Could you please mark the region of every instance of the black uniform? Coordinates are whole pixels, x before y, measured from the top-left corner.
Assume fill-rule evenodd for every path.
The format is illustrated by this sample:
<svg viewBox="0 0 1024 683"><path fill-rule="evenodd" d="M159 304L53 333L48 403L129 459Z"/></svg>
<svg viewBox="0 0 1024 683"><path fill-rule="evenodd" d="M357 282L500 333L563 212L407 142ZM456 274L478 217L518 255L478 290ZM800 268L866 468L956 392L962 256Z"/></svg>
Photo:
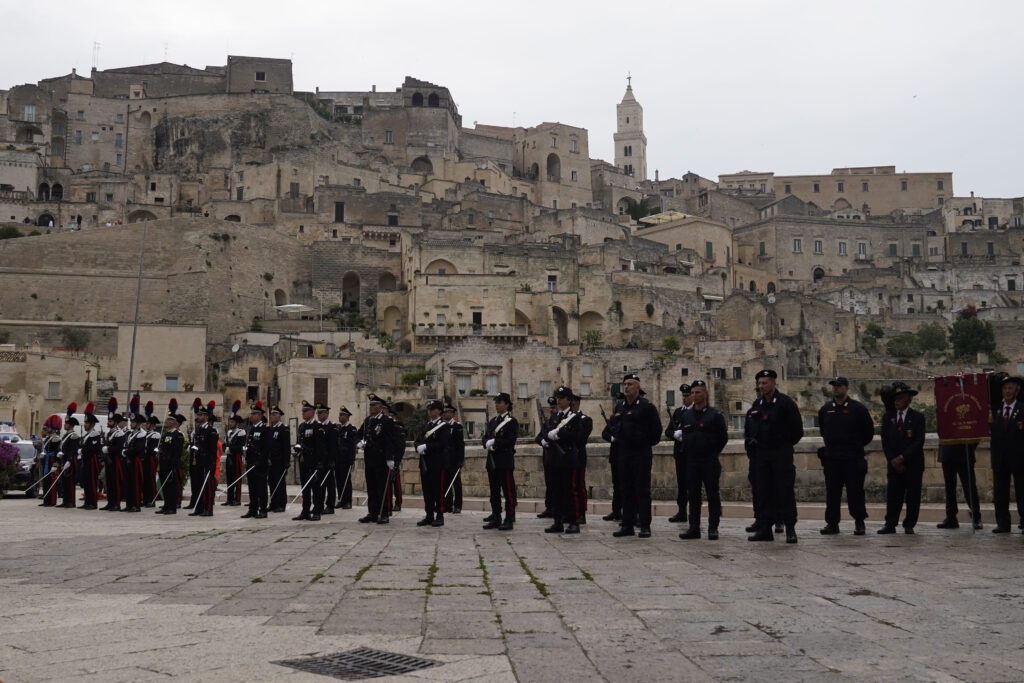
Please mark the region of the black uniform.
<svg viewBox="0 0 1024 683"><path fill-rule="evenodd" d="M267 425L267 444L269 463L269 473L268 484L271 488L271 496L269 500L269 509L274 512L283 512L288 502L285 480L290 462L291 444L290 429L282 420L274 425Z"/></svg>
<svg viewBox="0 0 1024 683"><path fill-rule="evenodd" d="M887 498L885 526L893 529L898 522L901 509L905 499L906 509L903 525L906 530L912 531L917 522L920 506L924 465L925 420L922 413L907 407L905 416L901 421L896 410L887 411L882 418L881 438L883 450L887 461ZM892 461L899 456L903 457L902 471L897 471Z"/></svg>
<svg viewBox="0 0 1024 683"><path fill-rule="evenodd" d="M939 445L937 460L942 464L945 493L945 518L941 528L955 528L959 525L956 487L958 477L972 516L972 524L981 525L981 514L975 470L977 443L961 444Z"/></svg>
<svg viewBox="0 0 1024 683"><path fill-rule="evenodd" d="M686 475L687 470L686 461L686 453L681 440L675 438L675 432L681 430L684 423L685 416L692 408L685 406L681 406L674 411L664 432L665 436L673 441L673 452L677 485L677 514L669 520L673 522L684 521L687 517L688 507L687 503L688 489Z"/></svg>
<svg viewBox="0 0 1024 683"><path fill-rule="evenodd" d="M106 437L106 445L102 448L104 455L105 485L107 500L107 504L104 509L119 510L121 502L125 497L124 485L125 479L123 452L128 432L120 427L115 427L108 430Z"/></svg>
<svg viewBox="0 0 1024 683"><path fill-rule="evenodd" d="M86 434L82 439L79 449L79 455L81 467L80 474L85 499L83 506L88 509L93 509L97 506L99 473L103 444L103 434L97 426Z"/></svg>
<svg viewBox="0 0 1024 683"><path fill-rule="evenodd" d="M337 440L337 466L336 473L340 490L338 494L337 506L349 510L352 506L352 479L358 435L358 429L349 422L344 424L335 423L335 433Z"/></svg>
<svg viewBox="0 0 1024 683"><path fill-rule="evenodd" d="M193 479L193 492L196 497L190 503L194 509L193 514L197 515L208 516L212 515L214 494L216 487L215 472L219 437L213 425L208 422L202 425L198 425L193 431L191 442L189 447L197 481Z"/></svg>
<svg viewBox="0 0 1024 683"><path fill-rule="evenodd" d="M602 432L602 439L609 442L609 464L611 472L612 483L611 512L604 519L608 521L622 520L622 487L619 463L621 459L619 443L612 439L618 428L621 417L613 413L612 419L607 419Z"/></svg>
<svg viewBox="0 0 1024 683"><path fill-rule="evenodd" d="M266 518L268 503L268 492L269 448L270 432L269 427L265 421L261 420L249 427L248 439L245 448L245 463L247 469L252 468L247 478L249 498L248 512L245 517Z"/></svg>
<svg viewBox="0 0 1024 683"><path fill-rule="evenodd" d="M322 478L323 474L318 468L315 433L319 430L319 424L314 418L299 424L295 449L299 463L300 484L302 488L302 508L299 519L310 519L312 514L313 494L315 483L310 479L317 478ZM322 499L318 498L318 506L322 504Z"/></svg>
<svg viewBox="0 0 1024 683"><path fill-rule="evenodd" d="M446 453L445 458L449 468L449 474L445 484L448 495L445 502L446 509L456 513L461 512L463 500L461 470L465 462L465 438L463 426L453 419L448 424L449 436L446 442Z"/></svg>
<svg viewBox="0 0 1024 683"><path fill-rule="evenodd" d="M997 529L1009 530L1011 522L1009 507L1009 489L1011 477L1013 479L1019 520L1024 524L1024 412L1019 395L1007 413L1005 403L1000 403L993 407L990 428L991 441L990 445L993 476L993 500Z"/></svg>
<svg viewBox="0 0 1024 683"><path fill-rule="evenodd" d="M336 424L329 420L319 423L325 437L324 451L321 457L322 470L313 486L320 486L323 499L323 514L334 514L334 510L337 499L339 482L338 477L338 437L336 431Z"/></svg>
<svg viewBox="0 0 1024 683"><path fill-rule="evenodd" d="M626 399L619 400L615 407L615 426L610 435L619 446L619 478L622 486L623 530L631 530L638 525L644 530L649 529L651 522L651 472L653 460L652 447L658 443L662 434L662 426L658 412L646 398L639 397L632 404Z"/></svg>
<svg viewBox="0 0 1024 683"><path fill-rule="evenodd" d="M146 457L148 434L144 429L136 429L128 434L124 449L126 462L125 483L126 506L128 511L139 511L148 501L143 501L143 463Z"/></svg>
<svg viewBox="0 0 1024 683"><path fill-rule="evenodd" d="M197 456L197 452L194 448L197 439L196 430L193 428L189 434L188 443L188 473L190 488L190 501L186 509L195 509L198 503L200 496L200 488L202 487L205 473L198 460Z"/></svg>
<svg viewBox="0 0 1024 683"><path fill-rule="evenodd" d="M854 520L861 522L868 516L865 504L864 482L867 471L867 461L865 457L865 448L874 438L874 426L870 413L863 404L848 397L843 404L837 404L835 400L830 400L823 405L818 414L820 432L825 445L819 452L822 461L826 490L825 521L829 526L839 525L842 490L846 487L848 511Z"/></svg>
<svg viewBox="0 0 1024 683"><path fill-rule="evenodd" d="M694 407L682 411L680 429L683 433L681 442L677 442L685 454L685 480L687 484L688 524L690 530L699 530L702 504L701 491L702 484L708 500L708 533L713 536L718 528L721 515L721 505L719 487L721 468L719 456L728 439L727 427L723 415L714 407L706 406L702 411Z"/></svg>
<svg viewBox="0 0 1024 683"><path fill-rule="evenodd" d="M47 476L41 488L43 500L42 506L52 507L56 505L57 493L57 478L61 470L61 465L58 455L61 443L61 439L58 434L54 433L44 439L41 444L39 473Z"/></svg>
<svg viewBox="0 0 1024 683"><path fill-rule="evenodd" d="M510 412L490 418L481 441L486 450L486 467L489 483L491 508L493 517L501 518L502 496L505 501L505 524L514 523L517 500L514 472L515 447L520 425ZM487 449L487 443L493 439L492 448Z"/></svg>
<svg viewBox="0 0 1024 683"><path fill-rule="evenodd" d="M447 442L451 435L451 428L440 417L427 422L421 429L414 443L419 454L419 465L424 503L425 519L432 522L436 520L442 521L445 510L444 492L447 481L446 473L449 465L447 459L448 451Z"/></svg>
<svg viewBox="0 0 1024 683"><path fill-rule="evenodd" d="M391 471L390 480L387 493L389 497L389 508L393 511L400 511L403 503L403 494L401 474L401 468L406 442L405 428L390 414L386 418L392 423L391 427L394 435L392 457L394 461L394 466ZM393 505L390 499L393 495Z"/></svg>
<svg viewBox="0 0 1024 683"><path fill-rule="evenodd" d="M243 449L247 439L247 432L242 428L229 429L226 435L225 462L226 478L231 485L227 490L227 501L222 505L235 506L241 505L242 485L242 476L245 471Z"/></svg>
<svg viewBox="0 0 1024 683"><path fill-rule="evenodd" d="M581 410L577 412L580 424L577 436L577 461L578 465L573 471L573 484L574 490L579 491L582 507L577 521L581 524L586 524L586 513L588 506L588 495L586 483L587 455L587 443L593 431L593 421L591 417L585 414Z"/></svg>
<svg viewBox="0 0 1024 683"><path fill-rule="evenodd" d="M159 474L158 456L161 439L161 429L152 426L146 436L146 452L143 461L142 495L145 507L154 507L157 496L157 478Z"/></svg>
<svg viewBox="0 0 1024 683"><path fill-rule="evenodd" d="M78 457L81 439L73 428L65 433L61 440L59 455L58 487L62 501L62 507L71 508L76 507L76 481L83 471Z"/></svg>
<svg viewBox="0 0 1024 683"><path fill-rule="evenodd" d="M393 460L398 447L404 449L404 444L398 444L401 436L396 429L395 422L380 412L377 416L368 416L358 431L359 440L364 442L364 465L366 481L368 512L360 521L371 522L385 522L389 519L391 512L390 498L391 474L387 466L387 460Z"/></svg>
<svg viewBox="0 0 1024 683"><path fill-rule="evenodd" d="M761 503L761 512L756 516L764 526L783 521L790 528L797 522L797 512L794 489L795 483L794 447L803 436L802 418L795 402L785 394L775 391L769 401L762 397L757 398L748 413L748 419L751 423L749 438L753 438L755 477L755 483Z"/></svg>
<svg viewBox="0 0 1024 683"><path fill-rule="evenodd" d="M181 459L184 443L184 435L177 429L164 432L160 440L158 452L158 460L159 476L162 487L163 502L162 511L173 515L181 504L182 492L182 482Z"/></svg>
<svg viewBox="0 0 1024 683"><path fill-rule="evenodd" d="M583 512L582 497L580 492L575 489L575 472L579 465L578 443L580 426L579 415L567 408L550 416L535 439L538 444L542 445L545 470L550 471L551 511L554 522L552 530L556 530L566 524L575 525ZM558 439L554 439L549 432L556 431Z"/></svg>

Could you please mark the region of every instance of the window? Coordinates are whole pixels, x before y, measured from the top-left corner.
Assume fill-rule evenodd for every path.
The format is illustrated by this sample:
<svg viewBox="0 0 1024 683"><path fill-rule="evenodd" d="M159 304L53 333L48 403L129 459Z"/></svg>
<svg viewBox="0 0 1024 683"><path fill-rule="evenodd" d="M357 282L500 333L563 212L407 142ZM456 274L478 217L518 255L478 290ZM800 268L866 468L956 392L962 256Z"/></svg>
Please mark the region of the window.
<svg viewBox="0 0 1024 683"><path fill-rule="evenodd" d="M720 379L725 379L725 368L711 368L711 374L713 378Z"/></svg>
<svg viewBox="0 0 1024 683"><path fill-rule="evenodd" d="M474 225L475 223L475 217L473 213L468 213L467 218L467 224L470 225Z"/></svg>
<svg viewBox="0 0 1024 683"><path fill-rule="evenodd" d="M580 382L580 396L589 396L591 393L591 386L590 382Z"/></svg>
<svg viewBox="0 0 1024 683"><path fill-rule="evenodd" d="M912 257L921 257L921 244L917 243L912 243Z"/></svg>
<svg viewBox="0 0 1024 683"><path fill-rule="evenodd" d="M255 81L260 82L265 82L266 80L266 73L261 71L257 71L256 73L255 71Z"/></svg>
<svg viewBox="0 0 1024 683"><path fill-rule="evenodd" d="M802 253L802 238L793 238L793 253Z"/></svg>
<svg viewBox="0 0 1024 683"><path fill-rule="evenodd" d="M814 254L823 254L823 245L822 240L814 240Z"/></svg>
<svg viewBox="0 0 1024 683"><path fill-rule="evenodd" d="M583 378L584 377L591 377L593 368L592 363L588 362L583 362L581 368Z"/></svg>
<svg viewBox="0 0 1024 683"><path fill-rule="evenodd" d="M236 200L238 201L242 201L244 196L244 188L240 187L236 188Z"/></svg>
<svg viewBox="0 0 1024 683"><path fill-rule="evenodd" d="M105 193L104 197L105 197L104 201L107 202L112 202L114 201L114 197L113 193Z"/></svg>
<svg viewBox="0 0 1024 683"><path fill-rule="evenodd" d="M964 256L968 255L968 243L966 242L961 242L960 245L960 253L963 257Z"/></svg>
<svg viewBox="0 0 1024 683"><path fill-rule="evenodd" d="M166 375L165 378L165 391L179 391L179 377L175 375Z"/></svg>
<svg viewBox="0 0 1024 683"><path fill-rule="evenodd" d="M115 133L115 148L119 148L123 147L123 133Z"/></svg>
<svg viewBox="0 0 1024 683"><path fill-rule="evenodd" d="M557 148L557 138L555 137L551 137L551 148Z"/></svg>
<svg viewBox="0 0 1024 683"><path fill-rule="evenodd" d="M488 297L488 289L483 289L482 292L482 297L483 299L487 299Z"/></svg>
<svg viewBox="0 0 1024 683"><path fill-rule="evenodd" d="M472 376L465 374L460 374L456 376L456 388L459 395L468 396L471 390Z"/></svg>
<svg viewBox="0 0 1024 683"><path fill-rule="evenodd" d="M554 292L557 288L557 275L547 275L547 284L548 290Z"/></svg>
<svg viewBox="0 0 1024 683"><path fill-rule="evenodd" d="M785 194L791 194L791 184L785 184L784 186L784 190Z"/></svg>
<svg viewBox="0 0 1024 683"><path fill-rule="evenodd" d="M398 226L398 216L393 214L387 216L387 225L393 227Z"/></svg>
<svg viewBox="0 0 1024 683"><path fill-rule="evenodd" d="M551 396L551 381L541 381L539 384L539 396L544 397Z"/></svg>
<svg viewBox="0 0 1024 683"><path fill-rule="evenodd" d="M528 384L524 382L521 382L518 384L517 395L520 398L525 397L529 395L528 388Z"/></svg>
<svg viewBox="0 0 1024 683"><path fill-rule="evenodd" d="M732 377L734 380L738 380L742 379L742 367L738 366L734 366L732 369Z"/></svg>
<svg viewBox="0 0 1024 683"><path fill-rule="evenodd" d="M904 192L908 190L908 181L906 180L901 180L900 183L900 187L901 191L905 191Z"/></svg>
<svg viewBox="0 0 1024 683"><path fill-rule="evenodd" d="M864 257L862 256L866 256L866 243L862 242L858 242L858 255Z"/></svg>
<svg viewBox="0 0 1024 683"><path fill-rule="evenodd" d="M862 182L862 191L864 192L868 192L869 190L869 183L867 182Z"/></svg>
<svg viewBox="0 0 1024 683"><path fill-rule="evenodd" d="M558 207L558 201L557 199L553 199L552 202L552 208L557 209Z"/></svg>
<svg viewBox="0 0 1024 683"><path fill-rule="evenodd" d="M61 385L60 381L49 381L47 384L47 399L59 399L60 397Z"/></svg>
<svg viewBox="0 0 1024 683"><path fill-rule="evenodd" d="M929 247L929 256L938 256L939 254L939 248L937 247L931 246L933 247Z"/></svg>
<svg viewBox="0 0 1024 683"><path fill-rule="evenodd" d="M344 221L344 216L345 202L334 202L334 222L339 223Z"/></svg>
<svg viewBox="0 0 1024 683"><path fill-rule="evenodd" d="M913 295L911 294L907 294L906 296L906 300L908 303L912 303L913 301Z"/></svg>
<svg viewBox="0 0 1024 683"><path fill-rule="evenodd" d="M628 157L632 156L631 155L631 151L632 151L631 145L627 145L625 146L624 147L624 151L623 156Z"/></svg>
<svg viewBox="0 0 1024 683"><path fill-rule="evenodd" d="M944 181L940 179L938 180L937 181L937 190L942 191L944 188Z"/></svg>
<svg viewBox="0 0 1024 683"><path fill-rule="evenodd" d="M844 192L845 190L844 186L844 182L838 182L837 185L837 191L840 192Z"/></svg>
<svg viewBox="0 0 1024 683"><path fill-rule="evenodd" d="M123 162L123 154L119 153L117 153L115 159L115 163L120 166Z"/></svg>
<svg viewBox="0 0 1024 683"><path fill-rule="evenodd" d="M994 254L994 243L992 242L987 242L986 245L986 252L988 256L993 256Z"/></svg>
<svg viewBox="0 0 1024 683"><path fill-rule="evenodd" d="M818 183L814 183L813 186L813 192L815 193L819 193L820 189L820 184Z"/></svg>
<svg viewBox="0 0 1024 683"><path fill-rule="evenodd" d="M85 114L83 110L79 110L76 114L76 120L80 121L84 121L85 119Z"/></svg>
<svg viewBox="0 0 1024 683"><path fill-rule="evenodd" d="M685 377L688 376L688 368L682 368L681 371L681 376Z"/></svg>
<svg viewBox="0 0 1024 683"><path fill-rule="evenodd" d="M579 151L578 148L578 144L577 140L570 140L569 147L570 152L571 152L575 153Z"/></svg>
<svg viewBox="0 0 1024 683"><path fill-rule="evenodd" d="M706 241L705 246L705 256L706 260L713 261L714 259L713 243L709 241Z"/></svg>
<svg viewBox="0 0 1024 683"><path fill-rule="evenodd" d="M82 131L77 129L74 133L74 144L78 145L82 145Z"/></svg>
<svg viewBox="0 0 1024 683"><path fill-rule="evenodd" d="M34 122L36 119L36 110L35 105L31 104L25 104L24 107L24 116L23 120L29 122Z"/></svg>
<svg viewBox="0 0 1024 683"><path fill-rule="evenodd" d="M761 183L760 186L760 191L761 193L765 193L766 191L766 185L765 183Z"/></svg>
<svg viewBox="0 0 1024 683"><path fill-rule="evenodd" d="M436 316L436 325L441 326L446 326L446 316L442 313L437 313Z"/></svg>
<svg viewBox="0 0 1024 683"><path fill-rule="evenodd" d="M115 122L118 123L123 123L124 121L124 114L122 113L117 113L115 116Z"/></svg>
<svg viewBox="0 0 1024 683"><path fill-rule="evenodd" d="M94 141L98 141L100 137L99 133L95 131L94 130L91 134L91 140Z"/></svg>
<svg viewBox="0 0 1024 683"><path fill-rule="evenodd" d="M843 256L847 255L847 243L842 241L838 242L838 255Z"/></svg>
<svg viewBox="0 0 1024 683"><path fill-rule="evenodd" d="M314 388L313 392L314 396L314 403L319 403L323 405L329 405L328 401L329 389L329 378L325 377L314 377Z"/></svg>
<svg viewBox="0 0 1024 683"><path fill-rule="evenodd" d="M631 176L633 175L633 166L630 164L624 166L624 171L626 175Z"/></svg>
<svg viewBox="0 0 1024 683"><path fill-rule="evenodd" d="M438 298L441 299L445 298L445 293L446 295L445 289L440 289L440 287L437 291Z"/></svg>
<svg viewBox="0 0 1024 683"><path fill-rule="evenodd" d="M888 246L888 253L890 257L894 257L898 256L898 245L894 243L890 243Z"/></svg>
<svg viewBox="0 0 1024 683"><path fill-rule="evenodd" d="M95 202L96 200L96 192L94 191L89 191L87 192L86 193L86 202Z"/></svg>
<svg viewBox="0 0 1024 683"><path fill-rule="evenodd" d="M1016 280L1014 279L1008 279L1007 282L1007 290L1010 291L1016 291Z"/></svg>
<svg viewBox="0 0 1024 683"><path fill-rule="evenodd" d="M485 375L486 391L488 395L495 395L499 393L498 380L498 375L494 374Z"/></svg>
<svg viewBox="0 0 1024 683"><path fill-rule="evenodd" d="M763 242L759 242L759 256L766 256L766 243L762 241Z"/></svg>
<svg viewBox="0 0 1024 683"><path fill-rule="evenodd" d="M576 170L572 170L571 173L571 181L575 182L578 181L578 173Z"/></svg>
<svg viewBox="0 0 1024 683"><path fill-rule="evenodd" d="M358 178L354 178L351 184L355 187L360 187L361 185L361 180Z"/></svg>
<svg viewBox="0 0 1024 683"><path fill-rule="evenodd" d="M384 144L393 144L393 130L385 130L385 135Z"/></svg>

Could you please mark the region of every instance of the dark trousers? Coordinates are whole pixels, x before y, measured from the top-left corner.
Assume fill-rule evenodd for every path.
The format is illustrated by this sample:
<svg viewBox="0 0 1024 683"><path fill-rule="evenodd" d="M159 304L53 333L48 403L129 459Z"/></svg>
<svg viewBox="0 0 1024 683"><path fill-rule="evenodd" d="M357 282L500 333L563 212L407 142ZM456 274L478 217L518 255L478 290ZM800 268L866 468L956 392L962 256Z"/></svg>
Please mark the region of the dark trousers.
<svg viewBox="0 0 1024 683"><path fill-rule="evenodd" d="M327 468L318 475L318 480L323 492L324 501L323 505L324 509L334 509L336 505L338 496L338 486L340 483L337 479L338 476L335 461L328 464Z"/></svg>
<svg viewBox="0 0 1024 683"><path fill-rule="evenodd" d="M504 468L490 468L487 470L490 492L490 502L492 513L497 516L501 516L503 496L505 501L505 515L506 521L514 521L517 504L516 486L512 469Z"/></svg>
<svg viewBox="0 0 1024 683"><path fill-rule="evenodd" d="M396 466L391 470L390 484L388 489L389 501L389 509L394 508L401 509L403 501L403 496L401 474L400 463L396 462ZM393 494L393 506L390 498Z"/></svg>
<svg viewBox="0 0 1024 683"><path fill-rule="evenodd" d="M797 513L794 490L795 482L795 469L792 451L772 451L767 453L758 453L754 459L755 469L755 485L758 490L758 496L761 500L761 513L757 515L760 522L767 524L782 522L791 526L797 522Z"/></svg>
<svg viewBox="0 0 1024 683"><path fill-rule="evenodd" d="M421 468L421 480L426 516L432 519L436 516L442 516L445 510L445 501L444 497L446 480L445 470L436 465L429 465L425 472Z"/></svg>
<svg viewBox="0 0 1024 683"><path fill-rule="evenodd" d="M49 470L43 490L44 494L44 503L50 506L55 506L57 498L57 481L61 471L58 463Z"/></svg>
<svg viewBox="0 0 1024 683"><path fill-rule="evenodd" d="M72 459L69 466L60 477L58 486L62 500L62 505L66 507L76 507L77 504L75 499L76 489L76 478L78 469L73 459Z"/></svg>
<svg viewBox="0 0 1024 683"><path fill-rule="evenodd" d="M885 523L890 526L895 526L899 521L899 517L902 506L906 501L906 512L903 524L904 528L911 529L915 527L918 520L921 498L923 474L923 462L907 464L904 472L898 474L892 467L890 463L887 467L887 497Z"/></svg>
<svg viewBox="0 0 1024 683"><path fill-rule="evenodd" d="M127 466L125 474L125 495L126 505L130 508L141 508L144 504L142 497L142 491L143 469L141 459L134 457L129 457L127 461Z"/></svg>
<svg viewBox="0 0 1024 683"><path fill-rule="evenodd" d="M336 470L336 474L338 481L339 490L337 503L339 507L350 508L352 504L352 474L354 470L354 455L349 456L342 456L339 461L339 466Z"/></svg>
<svg viewBox="0 0 1024 683"><path fill-rule="evenodd" d="M377 519L391 517L391 488L392 476L387 467L385 462L365 460L365 469L368 512L371 517Z"/></svg>
<svg viewBox="0 0 1024 683"><path fill-rule="evenodd" d="M651 479L652 457L647 455L635 456L624 456L619 459L620 480L622 491L622 527L631 528L638 525L642 528L650 527L652 517L651 494Z"/></svg>
<svg viewBox="0 0 1024 683"><path fill-rule="evenodd" d="M461 467L458 467L448 473L448 480L446 487L448 494L446 498L446 509L451 510L457 509L461 510L463 503L463 494L461 472Z"/></svg>
<svg viewBox="0 0 1024 683"><path fill-rule="evenodd" d="M1011 523L1011 515L1009 510L1011 477L1013 479L1018 517L1019 521L1024 522L1024 456L1017 454L1012 463L1004 463L997 467L993 467L993 504L997 527L1009 527Z"/></svg>
<svg viewBox="0 0 1024 683"><path fill-rule="evenodd" d="M302 496L302 516L308 516L312 513L321 514L323 509L323 488L319 485L323 478L325 472L324 468L315 468L309 463L301 462L299 468L300 483Z"/></svg>
<svg viewBox="0 0 1024 683"><path fill-rule="evenodd" d="M199 496L199 491L202 484L203 473L200 467L194 463L189 466L190 500L188 508L194 508L198 502Z"/></svg>
<svg viewBox="0 0 1024 683"><path fill-rule="evenodd" d="M182 473L180 469L172 466L160 467L159 474L161 485L161 492L163 499L163 508L170 510L177 510L181 503L182 493L183 488L182 481Z"/></svg>
<svg viewBox="0 0 1024 683"><path fill-rule="evenodd" d="M588 504L588 496L586 484L586 465L582 467L574 468L573 473L573 482L574 490L578 492L579 500L579 506L577 520L585 520Z"/></svg>
<svg viewBox="0 0 1024 683"><path fill-rule="evenodd" d="M241 503L242 487L241 477L245 471L241 454L230 453L226 458L225 466L227 483L232 484L227 491L227 503L230 505L237 505Z"/></svg>
<svg viewBox="0 0 1024 683"><path fill-rule="evenodd" d="M692 455L686 460L686 479L688 486L687 497L689 509L688 516L688 523L691 528L699 528L700 524L702 503L701 492L702 485L708 501L708 526L709 530L718 528L722 510L719 485L722 468L718 457L696 457Z"/></svg>
<svg viewBox="0 0 1024 683"><path fill-rule="evenodd" d="M105 482L108 505L112 507L120 507L120 502L122 499L122 483L124 480L124 475L121 457L115 454L108 454L106 457L105 470Z"/></svg>
<svg viewBox="0 0 1024 683"><path fill-rule="evenodd" d="M563 467L551 467L552 514L556 523L571 524L576 523L582 515L584 511L582 493L578 488L578 475L577 468Z"/></svg>
<svg viewBox="0 0 1024 683"><path fill-rule="evenodd" d="M268 506L272 509L283 510L287 504L288 500L285 480L289 465L287 456L271 461L269 468L269 476L268 483L271 488L271 494Z"/></svg>
<svg viewBox="0 0 1024 683"><path fill-rule="evenodd" d="M82 462L83 468L82 477L82 483L85 499L84 504L88 506L93 506L97 505L98 491L99 463L98 456L94 455L82 455Z"/></svg>
<svg viewBox="0 0 1024 683"><path fill-rule="evenodd" d="M216 482L214 475L214 471L208 467L201 466L197 468L197 483L194 483L193 489L196 493L197 497L193 499L190 503L196 512L212 512Z"/></svg>
<svg viewBox="0 0 1024 683"><path fill-rule="evenodd" d="M864 482L867 471L867 460L862 456L834 458L827 457L822 460L826 490L825 522L830 525L838 525L840 521L840 511L842 492L845 485L849 513L854 520L860 521L868 517L865 503Z"/></svg>
<svg viewBox="0 0 1024 683"><path fill-rule="evenodd" d="M142 495L144 504L148 506L154 504L156 497L156 492L157 460L155 455L151 453L147 453L142 460L143 471L142 478Z"/></svg>
<svg viewBox="0 0 1024 683"><path fill-rule="evenodd" d="M687 484L687 458L683 455L675 455L674 460L676 473L677 491L677 496L676 500L679 515L685 515L689 506L687 504L689 488Z"/></svg>
<svg viewBox="0 0 1024 683"><path fill-rule="evenodd" d="M545 510L554 514L556 505L555 498L557 476L554 466L545 462L543 465L543 471L545 487L545 495L544 499L545 505Z"/></svg>
<svg viewBox="0 0 1024 683"><path fill-rule="evenodd" d="M267 511L268 495L268 488L267 477L268 465L264 462L256 465L250 472L247 477L247 485L249 497L249 502L248 511L254 515L258 513L264 513ZM251 467L254 463L246 463Z"/></svg>
<svg viewBox="0 0 1024 683"><path fill-rule="evenodd" d="M748 476L747 478L751 488L751 496L754 519L755 526L760 524L763 504L758 486L755 462L756 458L748 455Z"/></svg>
<svg viewBox="0 0 1024 683"><path fill-rule="evenodd" d="M614 459L610 457L609 462L612 478L611 515L622 517L622 489L621 478L618 465L618 458Z"/></svg>
<svg viewBox="0 0 1024 683"><path fill-rule="evenodd" d="M957 494L957 479L959 478L967 506L972 512L972 521L981 521L980 504L974 468L975 461L972 456L970 463L960 460L951 462L943 461L942 466L945 489L945 507L947 519L956 519L958 515ZM1006 525L1009 525L1009 514L1006 518Z"/></svg>

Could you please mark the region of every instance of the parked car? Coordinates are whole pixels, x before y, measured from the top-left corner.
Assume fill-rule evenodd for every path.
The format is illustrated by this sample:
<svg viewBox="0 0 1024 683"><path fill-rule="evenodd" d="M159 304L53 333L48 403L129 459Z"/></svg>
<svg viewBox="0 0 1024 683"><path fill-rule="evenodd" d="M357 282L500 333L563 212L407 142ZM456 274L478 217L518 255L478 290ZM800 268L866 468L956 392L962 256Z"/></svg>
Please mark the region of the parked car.
<svg viewBox="0 0 1024 683"><path fill-rule="evenodd" d="M31 441L23 440L16 436L8 440L11 445L15 446L19 452L19 460L14 479L11 483L11 489L24 490L26 497L34 497L38 492L38 485L29 489L41 476L38 470L35 445Z"/></svg>

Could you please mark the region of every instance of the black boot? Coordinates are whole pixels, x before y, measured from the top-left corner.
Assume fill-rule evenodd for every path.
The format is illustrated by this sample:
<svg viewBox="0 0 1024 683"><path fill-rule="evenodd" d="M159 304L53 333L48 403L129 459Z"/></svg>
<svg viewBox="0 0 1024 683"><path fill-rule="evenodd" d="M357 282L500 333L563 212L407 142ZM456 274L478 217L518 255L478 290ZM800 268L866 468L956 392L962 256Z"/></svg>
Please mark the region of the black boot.
<svg viewBox="0 0 1024 683"><path fill-rule="evenodd" d="M679 534L679 538L684 540L697 539L701 538L701 532L699 527L690 526L687 530Z"/></svg>
<svg viewBox="0 0 1024 683"><path fill-rule="evenodd" d="M795 525L791 524L785 524L786 539L786 543L793 544L797 543L798 541L797 535L795 529Z"/></svg>

